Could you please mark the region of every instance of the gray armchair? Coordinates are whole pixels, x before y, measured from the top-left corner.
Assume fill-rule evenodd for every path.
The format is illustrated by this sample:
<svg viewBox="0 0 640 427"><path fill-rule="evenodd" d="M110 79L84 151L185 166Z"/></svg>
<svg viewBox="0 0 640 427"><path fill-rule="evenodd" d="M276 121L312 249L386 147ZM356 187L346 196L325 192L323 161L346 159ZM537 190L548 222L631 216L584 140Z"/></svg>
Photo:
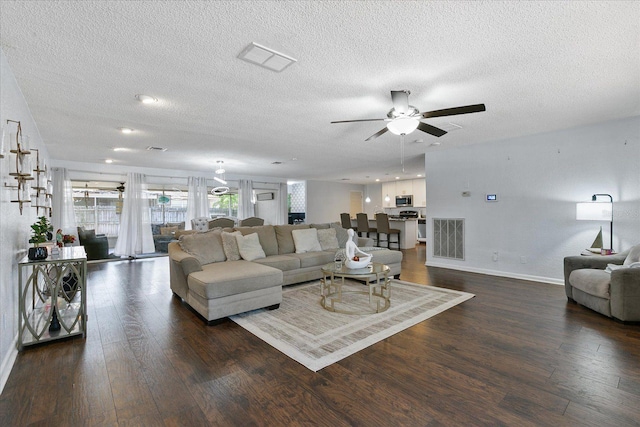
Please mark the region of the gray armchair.
<svg viewBox="0 0 640 427"><path fill-rule="evenodd" d="M604 271L608 264L628 265L635 261L640 251L640 244L631 249L619 254L610 256L572 256L564 258L565 291L569 301L576 302L606 316L625 322L640 322L640 268L624 268L616 269L610 272Z"/></svg>
<svg viewBox="0 0 640 427"><path fill-rule="evenodd" d="M87 255L87 260L96 260L109 258L109 247L108 238L103 234L95 234L95 230L91 229L84 229L84 227L77 227L79 240L79 244L83 246Z"/></svg>

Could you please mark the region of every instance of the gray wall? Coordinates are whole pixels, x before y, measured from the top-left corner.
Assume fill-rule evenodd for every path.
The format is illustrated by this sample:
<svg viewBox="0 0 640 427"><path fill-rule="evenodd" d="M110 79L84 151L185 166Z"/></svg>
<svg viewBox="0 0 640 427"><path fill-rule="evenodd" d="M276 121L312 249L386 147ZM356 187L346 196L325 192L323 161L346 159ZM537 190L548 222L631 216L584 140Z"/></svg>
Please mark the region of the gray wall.
<svg viewBox="0 0 640 427"><path fill-rule="evenodd" d="M306 181L307 198L306 223L340 222L340 213L349 212L350 204L350 194L352 191L363 192L365 187L363 185L321 181Z"/></svg>
<svg viewBox="0 0 640 427"><path fill-rule="evenodd" d="M576 202L590 201L593 193L608 193L614 197L614 249L620 251L640 242L640 116L573 129L426 153L425 161L427 188L427 265L437 266L559 283L563 280L563 257L578 254L592 243L601 225L605 242L609 241L608 222L576 221L575 216ZM434 258L432 248L432 218L466 218L465 261ZM484 200L487 193L497 194L499 202L489 203ZM471 191L471 197L461 197L461 191ZM493 261L493 252L498 252L498 261Z"/></svg>

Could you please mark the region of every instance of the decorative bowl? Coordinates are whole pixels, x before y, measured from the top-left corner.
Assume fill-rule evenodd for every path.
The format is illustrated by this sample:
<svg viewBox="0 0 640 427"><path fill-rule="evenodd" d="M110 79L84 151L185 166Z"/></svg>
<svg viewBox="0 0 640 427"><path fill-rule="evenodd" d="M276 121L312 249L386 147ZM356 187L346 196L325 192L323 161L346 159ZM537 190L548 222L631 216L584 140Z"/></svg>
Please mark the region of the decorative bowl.
<svg viewBox="0 0 640 427"><path fill-rule="evenodd" d="M369 257L360 257L359 261L355 261L351 259L347 259L345 262L346 267L349 269L359 269L367 267L370 262L372 257L368 256Z"/></svg>

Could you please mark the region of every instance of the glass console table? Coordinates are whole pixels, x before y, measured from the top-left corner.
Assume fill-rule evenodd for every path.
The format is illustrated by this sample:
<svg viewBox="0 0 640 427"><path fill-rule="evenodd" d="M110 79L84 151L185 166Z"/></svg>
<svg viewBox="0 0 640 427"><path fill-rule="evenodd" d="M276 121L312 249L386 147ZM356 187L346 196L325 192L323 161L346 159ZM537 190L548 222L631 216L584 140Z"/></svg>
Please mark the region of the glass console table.
<svg viewBox="0 0 640 427"><path fill-rule="evenodd" d="M79 335L86 337L86 324L87 320L86 307L86 254L83 246L61 247L58 255L49 254L47 259L32 261L25 256L19 263L19 337L17 345L19 350L28 345Z"/></svg>

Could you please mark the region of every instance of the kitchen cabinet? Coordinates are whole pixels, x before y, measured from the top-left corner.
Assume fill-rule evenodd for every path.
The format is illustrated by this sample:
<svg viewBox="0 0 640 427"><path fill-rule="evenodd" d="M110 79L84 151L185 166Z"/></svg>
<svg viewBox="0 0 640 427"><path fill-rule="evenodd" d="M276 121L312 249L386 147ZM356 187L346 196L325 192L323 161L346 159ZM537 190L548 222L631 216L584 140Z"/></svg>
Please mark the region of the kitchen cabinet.
<svg viewBox="0 0 640 427"><path fill-rule="evenodd" d="M396 186L396 182L386 182L382 184L382 195L383 207L395 207ZM385 201L385 196L386 198L388 194L390 201Z"/></svg>
<svg viewBox="0 0 640 427"><path fill-rule="evenodd" d="M401 180L395 182L396 187L395 190L396 190L395 195L399 196L406 195L413 195L413 180Z"/></svg>
<svg viewBox="0 0 640 427"><path fill-rule="evenodd" d="M419 179L413 179L413 207L426 207L426 180L423 178Z"/></svg>

